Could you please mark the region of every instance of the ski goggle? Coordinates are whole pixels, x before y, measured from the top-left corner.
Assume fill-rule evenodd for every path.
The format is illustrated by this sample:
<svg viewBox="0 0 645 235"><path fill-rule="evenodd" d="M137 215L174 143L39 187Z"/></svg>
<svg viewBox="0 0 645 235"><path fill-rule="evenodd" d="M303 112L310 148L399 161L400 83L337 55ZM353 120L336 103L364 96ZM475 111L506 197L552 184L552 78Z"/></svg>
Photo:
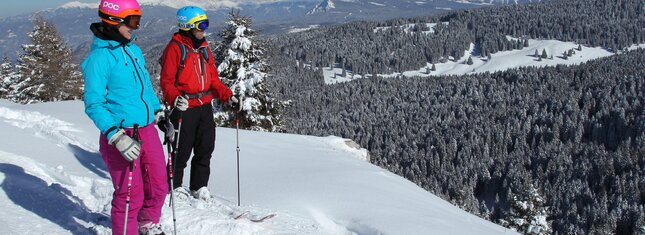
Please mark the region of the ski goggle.
<svg viewBox="0 0 645 235"><path fill-rule="evenodd" d="M131 15L124 18L117 17L108 15L100 11L99 10L99 15L100 17L116 23L122 23L127 26L133 29L139 29L140 25L141 17L141 15Z"/></svg>
<svg viewBox="0 0 645 235"><path fill-rule="evenodd" d="M133 29L139 29L141 20L141 16L139 15L132 15L127 17L126 17L123 22L125 25Z"/></svg>
<svg viewBox="0 0 645 235"><path fill-rule="evenodd" d="M195 27L197 30L204 31L207 29L208 29L209 25L209 20L207 19L205 20L199 21L195 23Z"/></svg>

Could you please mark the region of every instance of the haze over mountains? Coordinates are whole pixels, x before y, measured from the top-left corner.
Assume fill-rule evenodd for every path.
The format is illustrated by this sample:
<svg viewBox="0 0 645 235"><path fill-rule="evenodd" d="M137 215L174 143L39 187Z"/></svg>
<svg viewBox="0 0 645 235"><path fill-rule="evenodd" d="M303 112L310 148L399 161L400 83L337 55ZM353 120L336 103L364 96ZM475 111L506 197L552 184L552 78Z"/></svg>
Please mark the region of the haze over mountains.
<svg viewBox="0 0 645 235"><path fill-rule="evenodd" d="M180 1L158 0L141 0L144 10L144 25L138 32L140 45L144 48L154 48L165 43L170 34L176 30L174 16L177 8L187 5L195 5L205 8L216 30L223 25L223 21L232 7L240 9L242 14L253 17L255 27L264 35L285 33L295 29L307 28L313 25L328 25L339 24L359 20L381 20L400 17L409 17L433 14L449 10L474 8L497 4L514 4L515 1L485 0L487 1L441 0L434 1L426 0L407 1L391 0L326 0L322 1L310 0L280 1L207 1L185 0ZM76 2L71 2L57 8L49 9L38 12L54 22L71 47L75 49L75 55L78 60L85 55L92 36L88 29L90 24L97 21L96 10L96 4ZM16 52L20 52L20 46L29 42L26 34L32 30L31 18L34 14L24 14L0 19L0 50L0 54L5 55L11 58L16 58ZM522 0L517 3L528 3L532 0Z"/></svg>

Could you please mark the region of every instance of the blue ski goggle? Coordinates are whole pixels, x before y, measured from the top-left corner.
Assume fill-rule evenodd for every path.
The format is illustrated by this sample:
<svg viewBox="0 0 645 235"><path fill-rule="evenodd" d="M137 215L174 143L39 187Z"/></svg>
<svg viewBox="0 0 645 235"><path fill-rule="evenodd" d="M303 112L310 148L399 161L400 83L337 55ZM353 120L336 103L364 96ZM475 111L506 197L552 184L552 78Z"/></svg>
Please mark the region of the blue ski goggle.
<svg viewBox="0 0 645 235"><path fill-rule="evenodd" d="M198 21L192 24L188 23L178 23L178 26L181 28L193 29L192 28L202 31L205 31L209 26L209 21L207 18L206 20Z"/></svg>
<svg viewBox="0 0 645 235"><path fill-rule="evenodd" d="M206 20L200 21L195 23L195 27L197 30L204 31L207 29L208 29L209 25L209 21L207 18Z"/></svg>

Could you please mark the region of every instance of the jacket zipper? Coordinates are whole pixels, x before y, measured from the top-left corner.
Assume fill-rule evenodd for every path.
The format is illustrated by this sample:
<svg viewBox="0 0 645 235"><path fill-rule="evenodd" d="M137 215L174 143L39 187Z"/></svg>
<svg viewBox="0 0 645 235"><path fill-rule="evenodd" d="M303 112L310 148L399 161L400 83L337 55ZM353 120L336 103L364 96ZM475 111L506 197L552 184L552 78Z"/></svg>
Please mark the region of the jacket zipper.
<svg viewBox="0 0 645 235"><path fill-rule="evenodd" d="M204 86L203 81L203 76L200 75L201 65L200 66L200 70L197 69L198 62L197 64L193 58L193 61L194 67L197 77L198 84L200 84L201 88L200 90L199 88L198 94L202 92ZM201 98L196 99L199 101L200 105L203 105Z"/></svg>
<svg viewBox="0 0 645 235"><path fill-rule="evenodd" d="M146 121L145 125L146 125L151 122L150 121L150 111L148 105L143 96L144 94L144 89L145 87L142 80L141 74L140 74L138 68L137 70L137 66L138 66L140 70L140 66L138 64L133 58L127 51L126 49L126 45L124 44L123 46L123 50L125 54L129 57L133 64L134 69L137 75L141 88L140 98L146 108Z"/></svg>
<svg viewBox="0 0 645 235"><path fill-rule="evenodd" d="M204 84L205 84L209 81L208 78L208 74L206 70L206 69L208 65L208 61L205 61L206 58L203 58L203 54L201 52L199 55L201 60L201 64L204 69L202 71L202 75L204 80Z"/></svg>
<svg viewBox="0 0 645 235"><path fill-rule="evenodd" d="M194 60L196 59L193 59L193 63L195 72L197 76L196 78L198 83L201 88L198 90L198 94L203 88L203 86L201 76L199 71L197 67L198 65L198 63Z"/></svg>

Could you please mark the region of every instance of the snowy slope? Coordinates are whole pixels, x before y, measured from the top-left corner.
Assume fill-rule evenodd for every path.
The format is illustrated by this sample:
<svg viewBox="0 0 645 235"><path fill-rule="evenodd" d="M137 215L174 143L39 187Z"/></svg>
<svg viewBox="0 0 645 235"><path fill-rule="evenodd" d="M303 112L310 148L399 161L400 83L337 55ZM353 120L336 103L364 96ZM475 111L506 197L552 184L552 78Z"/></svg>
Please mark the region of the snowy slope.
<svg viewBox="0 0 645 235"><path fill-rule="evenodd" d="M529 46L518 50L504 51L491 54L491 60L485 57L481 57L475 50L475 45L471 43L469 50L467 50L462 58L451 58L445 63L439 63L435 64L437 70L427 73L432 64L428 63L423 67L413 71L405 71L401 73L387 74L377 74L381 77L397 77L401 75L408 77L416 76L425 77L447 75L460 75L502 71L513 68L526 67L541 67L561 65L574 65L583 63L595 59L610 56L616 54L600 47L589 47L583 46L581 51L575 50L578 46L576 43L553 40L539 40L529 39ZM324 67L323 73L326 84L332 84L362 78L359 74L354 75L349 70L344 78L342 75L342 69L337 66L336 68ZM540 61L534 56L536 49L540 55L545 49L549 58ZM567 51L573 49L575 54L565 60L562 56L563 52ZM628 50L632 50L638 48L645 48L645 44L631 46ZM472 58L473 64L469 66L466 62L470 56ZM373 31L378 32L387 27L380 27ZM412 25L406 25L404 30L412 27ZM427 24L432 29L434 25ZM422 32L424 33L432 33L432 31ZM369 78L372 75L365 75Z"/></svg>
<svg viewBox="0 0 645 235"><path fill-rule="evenodd" d="M319 4L307 13L307 15L313 14L321 12L326 12L330 10L335 8L335 5L332 0L324 0Z"/></svg>
<svg viewBox="0 0 645 235"><path fill-rule="evenodd" d="M216 148L212 162L213 169L209 189L217 196L208 202L183 197L178 199L177 208L179 234L499 234L512 232L467 213L423 190L405 179L365 162L366 151L349 148L340 137L319 137L240 131L241 183L241 209L251 210L258 214L277 213L277 217L264 223L254 223L244 220L234 220L229 215L237 203L235 168L235 129L218 128ZM81 101L38 104L23 106L0 100L0 158L0 234L56 234L109 234L109 215L112 187L98 151L98 132L84 113ZM170 232L172 221L170 208L165 205L161 223Z"/></svg>

